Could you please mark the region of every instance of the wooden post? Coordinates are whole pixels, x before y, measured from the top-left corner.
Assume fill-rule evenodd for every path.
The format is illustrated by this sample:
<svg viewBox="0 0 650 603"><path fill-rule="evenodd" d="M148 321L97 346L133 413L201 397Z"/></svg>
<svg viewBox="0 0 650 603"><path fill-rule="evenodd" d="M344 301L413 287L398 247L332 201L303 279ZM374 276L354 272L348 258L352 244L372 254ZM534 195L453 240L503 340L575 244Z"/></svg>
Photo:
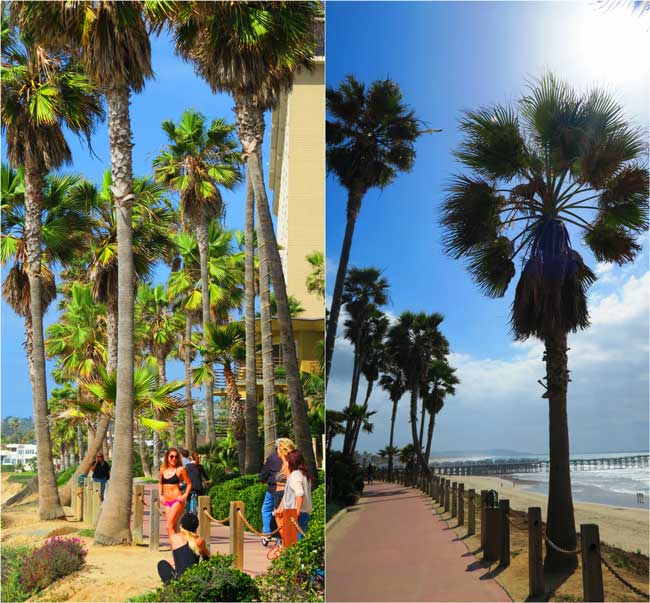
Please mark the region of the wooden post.
<svg viewBox="0 0 650 603"><path fill-rule="evenodd" d="M98 521L101 508L101 500L100 496L101 490L101 484L97 482L92 482L92 528L95 529Z"/></svg>
<svg viewBox="0 0 650 603"><path fill-rule="evenodd" d="M604 597L602 571L602 567L600 555L600 542L598 525L592 524L581 524L580 529L582 557L583 595L584 602L604 602Z"/></svg>
<svg viewBox="0 0 650 603"><path fill-rule="evenodd" d="M542 542L543 538L542 532L541 507L528 507L528 546L529 568L529 595L531 598L540 596L545 594L543 568Z"/></svg>
<svg viewBox="0 0 650 603"><path fill-rule="evenodd" d="M471 535L475 534L475 518L475 489L468 489L468 527L467 534Z"/></svg>
<svg viewBox="0 0 650 603"><path fill-rule="evenodd" d="M450 495L451 481L452 480L449 479L445 480L445 490L444 509L445 513L450 511Z"/></svg>
<svg viewBox="0 0 650 603"><path fill-rule="evenodd" d="M210 551L211 531L211 524L210 519L206 516L204 511L210 512L211 506L211 501L209 496L198 496L198 508L199 520L198 535L205 540L208 551Z"/></svg>
<svg viewBox="0 0 650 603"><path fill-rule="evenodd" d="M144 484L139 484L134 486L134 527L133 531L134 543L137 545L142 545L144 541L143 536L144 495Z"/></svg>
<svg viewBox="0 0 650 603"><path fill-rule="evenodd" d="M160 512L158 504L159 502L159 494L157 488L151 489L151 494L149 506L150 511L149 528L149 549L155 551L159 551L160 547Z"/></svg>
<svg viewBox="0 0 650 603"><path fill-rule="evenodd" d="M485 535L486 531L485 527L486 523L485 515L486 507L486 499L488 491L486 490L481 490L480 495L480 508L479 512L480 514L480 536L481 548L484 549L485 547Z"/></svg>
<svg viewBox="0 0 650 603"><path fill-rule="evenodd" d="M231 501L230 506L230 545L229 554L235 555L234 566L243 572L244 566L244 526L238 511L244 514L245 510L245 506L243 502L239 501Z"/></svg>
<svg viewBox="0 0 650 603"><path fill-rule="evenodd" d="M491 507L485 509L485 529L482 529L482 534L485 533L485 545L483 548L483 559L486 561L494 561L498 559L501 546L501 527L500 525L501 513L500 509Z"/></svg>
<svg viewBox="0 0 650 603"><path fill-rule="evenodd" d="M499 565L502 567L508 567L510 564L510 524L508 519L509 509L509 499L504 499L499 501L499 505L501 513L501 540L500 561Z"/></svg>
<svg viewBox="0 0 650 603"><path fill-rule="evenodd" d="M326 435L324 432L321 437L322 457L321 463L321 467L324 471L326 468Z"/></svg>
<svg viewBox="0 0 650 603"><path fill-rule="evenodd" d="M72 487L76 501L75 514L75 521L83 521L84 490L83 486L79 486L77 481Z"/></svg>
<svg viewBox="0 0 650 603"><path fill-rule="evenodd" d="M457 511L458 507L457 502L458 502L457 497L457 483L453 482L452 486L452 490L451 494L452 498L451 503L451 517L456 517L457 515Z"/></svg>
<svg viewBox="0 0 650 603"><path fill-rule="evenodd" d="M91 504L90 487L91 479L87 477L84 478L83 487L84 491L83 500L84 501L83 516L84 523L91 528L92 517L91 516Z"/></svg>
<svg viewBox="0 0 650 603"><path fill-rule="evenodd" d="M460 483L458 486L458 526L464 525L465 508L464 501L464 484Z"/></svg>

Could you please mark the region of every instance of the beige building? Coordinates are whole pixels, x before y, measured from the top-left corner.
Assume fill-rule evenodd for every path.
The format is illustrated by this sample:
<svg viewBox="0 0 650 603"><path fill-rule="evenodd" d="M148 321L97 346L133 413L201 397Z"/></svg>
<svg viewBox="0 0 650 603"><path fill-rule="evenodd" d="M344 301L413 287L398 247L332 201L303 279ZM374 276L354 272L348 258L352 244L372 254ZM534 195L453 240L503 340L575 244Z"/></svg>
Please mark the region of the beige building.
<svg viewBox="0 0 650 603"><path fill-rule="evenodd" d="M296 77L292 91L283 97L272 115L269 185L273 192L273 211L277 218L277 234L288 293L298 299L306 311L299 316L304 319L324 318L324 300L306 290L306 278L312 269L305 257L315 251L324 252L325 242L325 70L324 51L322 44L312 72L302 71Z"/></svg>

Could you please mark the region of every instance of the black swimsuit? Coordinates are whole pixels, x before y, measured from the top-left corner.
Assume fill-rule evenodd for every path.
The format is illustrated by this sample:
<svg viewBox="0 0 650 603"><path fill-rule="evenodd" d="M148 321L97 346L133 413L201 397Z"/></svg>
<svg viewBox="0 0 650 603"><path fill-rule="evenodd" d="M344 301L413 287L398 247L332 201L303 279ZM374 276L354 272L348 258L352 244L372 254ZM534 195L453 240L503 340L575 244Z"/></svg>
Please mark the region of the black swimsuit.
<svg viewBox="0 0 650 603"><path fill-rule="evenodd" d="M175 472L173 476L167 479L165 476L163 472L161 479L161 483L164 484L178 484L181 482L180 481L177 474Z"/></svg>

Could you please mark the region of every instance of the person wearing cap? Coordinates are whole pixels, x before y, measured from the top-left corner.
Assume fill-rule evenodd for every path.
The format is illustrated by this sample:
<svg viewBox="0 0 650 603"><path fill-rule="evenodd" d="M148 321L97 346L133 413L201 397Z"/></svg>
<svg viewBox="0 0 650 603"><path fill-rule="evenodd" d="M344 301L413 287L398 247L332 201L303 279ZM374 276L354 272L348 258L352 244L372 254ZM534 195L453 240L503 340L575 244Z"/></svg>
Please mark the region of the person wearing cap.
<svg viewBox="0 0 650 603"><path fill-rule="evenodd" d="M158 562L158 572L160 577L165 584L179 577L190 567L198 563L202 559L208 559L210 555L204 539L198 536L196 532L199 524L198 517L192 513L187 513L181 518L180 527L180 532L170 534L170 543L172 551L174 566L164 559Z"/></svg>
<svg viewBox="0 0 650 603"><path fill-rule="evenodd" d="M263 524L263 532L269 534L272 530L272 523L274 506L274 494L277 490L277 475L282 471L283 462L277 451L279 440L276 440L274 444L274 450L268 457L265 462L259 475L260 481L267 484L267 490L263 502L261 511ZM262 536L262 545L267 546L269 539Z"/></svg>

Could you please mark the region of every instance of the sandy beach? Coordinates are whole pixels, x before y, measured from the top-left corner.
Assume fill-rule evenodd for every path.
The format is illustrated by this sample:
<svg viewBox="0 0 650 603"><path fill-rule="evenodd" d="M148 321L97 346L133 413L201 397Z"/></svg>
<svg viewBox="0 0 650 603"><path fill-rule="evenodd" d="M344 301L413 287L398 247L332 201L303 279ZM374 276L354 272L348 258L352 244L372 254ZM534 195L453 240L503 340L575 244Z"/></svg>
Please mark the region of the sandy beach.
<svg viewBox="0 0 650 603"><path fill-rule="evenodd" d="M593 523L599 525L601 540L606 543L633 552L639 551L645 555L649 555L650 515L647 509L639 509L611 506L593 503L574 502L576 529L579 530L579 525L585 523ZM477 492L483 489L493 489L497 491L500 499L509 499L510 507L516 510L525 511L531 506L541 506L543 520L546 520L546 512L547 496L538 493L527 491L522 484L513 484L512 480L496 477L459 476L451 479L465 485L465 491L473 487Z"/></svg>

